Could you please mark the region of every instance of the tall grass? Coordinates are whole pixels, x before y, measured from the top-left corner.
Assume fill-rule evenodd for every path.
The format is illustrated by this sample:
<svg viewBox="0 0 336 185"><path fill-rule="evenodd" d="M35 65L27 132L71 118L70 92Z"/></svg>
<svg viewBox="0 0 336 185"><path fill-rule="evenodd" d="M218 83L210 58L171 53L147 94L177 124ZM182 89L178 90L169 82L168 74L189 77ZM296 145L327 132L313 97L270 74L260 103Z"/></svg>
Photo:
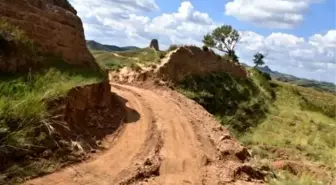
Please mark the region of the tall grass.
<svg viewBox="0 0 336 185"><path fill-rule="evenodd" d="M325 94L312 89L303 89L300 87L290 85L283 83L279 83L276 89L276 100L267 115L267 119L261 122L257 127L253 128L247 133L240 137L241 141L251 148L255 156L258 160L267 159L271 161L285 159L298 161L307 161L318 166L322 165L321 171L331 172L335 170L335 165L336 161L335 154L335 133L336 126L334 118L321 108L317 107L313 109L302 106L303 97L313 96L316 98L307 98L305 103L320 105L324 101L321 99L330 100L335 99L335 96L331 94ZM292 182L290 179L277 182L279 184L287 184ZM298 182L305 182L306 176L304 177L297 177ZM324 177L318 177L318 179L331 180L326 176ZM316 184L317 177L309 177L315 180L314 183L307 184ZM265 150L265 148L273 148L272 152ZM329 102L324 102L324 105L333 104ZM280 152L284 150L288 152Z"/></svg>
<svg viewBox="0 0 336 185"><path fill-rule="evenodd" d="M41 53L31 40L18 28L7 23L4 19L0 19L0 62L7 65L12 61L17 62L18 59L23 62L27 68L22 69L23 73L1 72L0 77L0 180L0 184L11 184L14 182L20 182L22 177L48 172L56 167L52 160L42 159L35 159L35 155L56 144L50 134L54 131L53 130L52 124L60 124L56 115L49 112L48 105L52 100L57 99L65 95L73 87L100 81L104 78L104 74L96 69L83 68L65 63L64 61L56 57L51 57ZM38 68L34 65L39 63Z"/></svg>
<svg viewBox="0 0 336 185"><path fill-rule="evenodd" d="M102 74L92 72L85 69L67 68L66 70L55 67L51 67L51 68L32 74L31 73L12 76L4 76L0 78L0 130L2 131L2 135L0 135L0 153L5 148L29 148L29 145L34 145L35 137L28 134L31 132L49 117L46 107L46 101L65 95L68 90L76 86L96 82L102 79Z"/></svg>
<svg viewBox="0 0 336 185"><path fill-rule="evenodd" d="M33 175L50 170L47 164L51 164L51 161L41 160L29 162L25 162L26 165L21 166L22 164L15 165L15 163L11 164L10 160L21 160L28 156L33 156L35 152L43 151L52 145L50 136L53 128L50 126L55 123L58 115L52 115L48 110L48 102L63 96L73 87L97 82L102 80L103 75L97 72L92 71L89 69L83 69L62 63L62 67L52 67L38 72L3 76L0 77L0 164L1 162L0 171L4 171L8 178L12 176L17 177L29 175ZM41 165L47 167L41 170Z"/></svg>

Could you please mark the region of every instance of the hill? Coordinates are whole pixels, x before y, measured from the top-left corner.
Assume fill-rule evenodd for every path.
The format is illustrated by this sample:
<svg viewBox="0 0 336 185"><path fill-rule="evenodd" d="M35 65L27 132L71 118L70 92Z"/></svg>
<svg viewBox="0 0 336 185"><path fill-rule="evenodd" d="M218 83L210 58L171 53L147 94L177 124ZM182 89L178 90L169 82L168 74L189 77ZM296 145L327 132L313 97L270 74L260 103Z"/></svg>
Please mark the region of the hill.
<svg viewBox="0 0 336 185"><path fill-rule="evenodd" d="M302 78L297 77L292 75L286 74L271 70L268 66L263 66L265 67L258 67L258 69L271 75L272 78L280 81L287 82L298 85L298 86L316 88L314 89L321 90L331 92L335 92L336 90L336 85L332 83L320 81L313 80Z"/></svg>
<svg viewBox="0 0 336 185"><path fill-rule="evenodd" d="M110 52L115 51L124 51L138 49L140 48L133 46L120 47L113 45L105 45L92 40L88 40L87 42L86 40L86 44L88 48L89 49L91 50L106 51Z"/></svg>
<svg viewBox="0 0 336 185"><path fill-rule="evenodd" d="M144 63L138 60L129 60L128 65L110 72L111 81L131 84L144 88L151 85L147 85L151 81L160 86L166 85L198 103L210 113L215 116L218 122L231 131L235 137L244 143L252 157L250 162L266 174L268 183L273 185L294 184L302 185L311 184L327 184L331 182L333 177L331 172L335 169L334 163L335 159L334 153L335 147L334 141L336 96L331 93L323 91L318 91L313 88L302 87L288 83L276 81L271 81L265 73L248 67L249 77L240 77L227 71L218 71L206 72L210 67L198 62L203 61L201 55L207 56L206 65L212 65L210 54L198 54L199 51L187 47L185 54L176 54L177 50L182 53L183 49L178 49L167 53L160 61L149 63ZM202 72L195 73L195 68L200 68ZM137 55L141 55L141 51L137 51ZM219 60L215 63L227 62ZM171 56L177 57L171 60Z"/></svg>

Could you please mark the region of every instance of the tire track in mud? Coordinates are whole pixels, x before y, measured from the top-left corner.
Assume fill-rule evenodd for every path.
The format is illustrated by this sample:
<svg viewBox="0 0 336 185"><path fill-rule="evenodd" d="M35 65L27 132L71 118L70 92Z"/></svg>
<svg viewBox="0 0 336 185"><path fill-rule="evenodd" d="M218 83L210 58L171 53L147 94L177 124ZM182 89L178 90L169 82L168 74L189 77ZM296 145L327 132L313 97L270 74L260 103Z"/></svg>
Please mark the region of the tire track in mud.
<svg viewBox="0 0 336 185"><path fill-rule="evenodd" d="M197 105L178 93L157 89L149 90L127 85L112 84L112 91L127 101L128 110L126 122L117 135L107 137L105 142L111 146L102 155L98 155L92 160L69 167L55 173L29 181L25 184L44 185L113 185L117 184L124 185L138 184L157 185L176 185L191 184L195 185L242 184L255 184L253 180L247 179L251 182L239 179L241 174L238 170L244 164L232 153L226 151L235 151L240 144L234 140L228 139L222 143L218 139L221 134L228 134L227 130L221 128L215 120L211 119L211 115ZM225 150L224 154L232 157L225 157L221 156L221 150ZM211 130L217 130L214 135Z"/></svg>

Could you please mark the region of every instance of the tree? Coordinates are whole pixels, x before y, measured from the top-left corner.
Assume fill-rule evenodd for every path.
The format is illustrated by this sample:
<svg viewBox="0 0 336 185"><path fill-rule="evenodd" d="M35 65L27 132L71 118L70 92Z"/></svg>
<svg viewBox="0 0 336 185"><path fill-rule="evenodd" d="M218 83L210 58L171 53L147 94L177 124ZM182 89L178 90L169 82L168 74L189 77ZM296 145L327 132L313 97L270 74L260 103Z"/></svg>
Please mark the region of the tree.
<svg viewBox="0 0 336 185"><path fill-rule="evenodd" d="M254 68L255 68L260 65L264 65L266 63L264 61L265 55L259 52L255 54L254 57L253 61L255 65Z"/></svg>
<svg viewBox="0 0 336 185"><path fill-rule="evenodd" d="M238 62L238 58L235 53L234 49L240 38L240 36L237 30L233 29L230 25L224 25L222 26L217 28L213 30L211 34L208 34L204 36L203 41L204 44L209 47L217 49L222 52L223 52L236 62Z"/></svg>

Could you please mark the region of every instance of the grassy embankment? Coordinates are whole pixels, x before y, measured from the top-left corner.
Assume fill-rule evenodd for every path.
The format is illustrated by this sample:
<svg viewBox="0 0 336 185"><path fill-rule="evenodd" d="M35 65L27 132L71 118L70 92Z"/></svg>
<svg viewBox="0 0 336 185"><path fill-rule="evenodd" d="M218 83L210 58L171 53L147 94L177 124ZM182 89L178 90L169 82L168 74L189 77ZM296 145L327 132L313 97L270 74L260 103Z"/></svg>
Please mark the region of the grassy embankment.
<svg viewBox="0 0 336 185"><path fill-rule="evenodd" d="M302 162L303 165L314 165L318 171L325 172L323 177L304 170L295 175L291 174L287 171L273 171L277 174L277 178L270 179L270 184L323 184L331 181L330 175L335 169L335 96L329 93L321 92L308 88L299 87L284 83L268 81L262 73L252 70L252 76L248 79L239 79L223 73L216 73L203 76L192 76L184 80L179 86L182 93L204 106L208 111L216 116L221 123L231 130L231 132L251 150L254 160L261 165L266 165L271 166L272 162L280 160L289 160Z"/></svg>
<svg viewBox="0 0 336 185"><path fill-rule="evenodd" d="M52 57L42 57L41 54L31 41L26 37L25 33L7 23L3 20L0 20L0 38L1 42L6 44L0 54L0 62L4 63L12 59L16 57L21 60L24 56L25 62L34 64L41 63L49 65L47 68L36 70L32 69L30 72L18 73L2 73L0 77L0 164L0 184L3 183L9 184L19 182L25 177L37 175L50 172L58 168L58 159L47 159L31 160L34 156L34 151L40 151L47 147L45 142L50 141L50 125L55 124L54 120L59 115L51 115L47 110L47 101L66 95L67 91L76 86L98 82L102 80L103 76L100 72L85 68L80 68L67 64L63 60ZM25 161L22 163L7 163L13 159L17 161Z"/></svg>

